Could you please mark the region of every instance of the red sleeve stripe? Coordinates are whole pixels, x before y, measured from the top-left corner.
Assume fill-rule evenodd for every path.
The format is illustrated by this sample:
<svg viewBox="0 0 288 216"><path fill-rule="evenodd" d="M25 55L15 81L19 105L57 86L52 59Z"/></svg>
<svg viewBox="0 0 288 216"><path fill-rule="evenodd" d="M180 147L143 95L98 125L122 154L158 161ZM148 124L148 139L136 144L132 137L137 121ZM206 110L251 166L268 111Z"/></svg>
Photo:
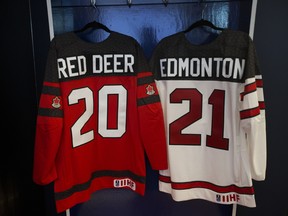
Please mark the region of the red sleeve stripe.
<svg viewBox="0 0 288 216"><path fill-rule="evenodd" d="M257 87L261 88L260 87L262 88L263 86L263 80L261 79L256 79L256 83Z"/></svg>
<svg viewBox="0 0 288 216"><path fill-rule="evenodd" d="M147 76L151 76L153 74L150 72L139 72L138 74L138 78L147 77Z"/></svg>
<svg viewBox="0 0 288 216"><path fill-rule="evenodd" d="M251 83L245 86L245 88L244 92L248 93L256 90L257 86L256 87L256 82L252 82L254 83Z"/></svg>
<svg viewBox="0 0 288 216"><path fill-rule="evenodd" d="M55 87L59 87L59 83L52 82L48 82L46 81L42 84L45 86Z"/></svg>
<svg viewBox="0 0 288 216"><path fill-rule="evenodd" d="M165 183L171 183L171 181L170 177L165 176L161 175L159 175L159 180Z"/></svg>
<svg viewBox="0 0 288 216"><path fill-rule="evenodd" d="M253 195L254 193L254 188L252 187L239 187L235 185L231 185L223 186L216 185L211 183L202 181L184 182L179 183L177 182L171 182L170 178L169 177L161 176L160 175L159 180L166 183L171 183L172 188L176 190L183 190L199 188L208 189L213 191L217 193L232 193L232 192L240 194Z"/></svg>
<svg viewBox="0 0 288 216"><path fill-rule="evenodd" d="M259 107L262 111L263 110L267 107L265 107L265 102L263 101L259 101Z"/></svg>
<svg viewBox="0 0 288 216"><path fill-rule="evenodd" d="M257 107L241 111L240 112L240 118L242 119L251 118L256 116L260 114L260 109L257 105Z"/></svg>
<svg viewBox="0 0 288 216"><path fill-rule="evenodd" d="M245 86L244 90L245 91L240 94L241 98L241 101L243 101L245 95L250 93L256 91L257 87L255 82L251 83Z"/></svg>

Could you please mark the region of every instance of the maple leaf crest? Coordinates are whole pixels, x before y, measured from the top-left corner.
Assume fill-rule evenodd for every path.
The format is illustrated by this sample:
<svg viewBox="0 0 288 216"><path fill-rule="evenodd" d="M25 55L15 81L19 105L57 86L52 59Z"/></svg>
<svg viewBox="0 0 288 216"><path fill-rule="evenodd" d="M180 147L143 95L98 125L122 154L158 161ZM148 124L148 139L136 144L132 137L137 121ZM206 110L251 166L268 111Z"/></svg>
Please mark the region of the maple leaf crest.
<svg viewBox="0 0 288 216"><path fill-rule="evenodd" d="M57 95L54 99L53 97L52 107L56 108L60 108L61 106L60 102L60 98L57 97Z"/></svg>
<svg viewBox="0 0 288 216"><path fill-rule="evenodd" d="M151 95L152 95L156 92L155 91L152 85L148 85L146 88L147 91L146 94Z"/></svg>

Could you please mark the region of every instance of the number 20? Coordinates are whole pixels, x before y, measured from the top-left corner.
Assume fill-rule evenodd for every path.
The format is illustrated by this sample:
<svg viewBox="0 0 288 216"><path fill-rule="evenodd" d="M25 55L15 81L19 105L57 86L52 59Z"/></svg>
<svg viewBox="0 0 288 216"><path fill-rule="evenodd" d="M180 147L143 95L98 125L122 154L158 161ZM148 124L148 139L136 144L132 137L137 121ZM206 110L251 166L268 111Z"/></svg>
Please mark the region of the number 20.
<svg viewBox="0 0 288 216"><path fill-rule="evenodd" d="M119 85L108 85L102 87L98 92L98 99L99 97L98 106L99 107L98 114L98 133L103 137L121 137L125 133L126 127L126 121L127 99L127 90L123 86ZM84 88L75 89L70 93L68 97L68 101L69 105L73 105L78 104L79 100L84 99L86 109L82 115L76 121L71 128L72 138L72 142L73 148L89 142L94 139L94 130L81 134L81 130L88 121L92 115L94 111L94 102L93 91L87 87ZM117 95L118 99L118 109L117 122L118 124L116 129L108 129L108 95Z"/></svg>
<svg viewBox="0 0 288 216"><path fill-rule="evenodd" d="M183 100L189 100L189 111L185 114L170 124L169 131L169 135L170 145L201 145L201 134L183 134L182 130L202 118L202 110L203 102L202 95L197 89L192 88L188 89L175 89L170 95L170 103L182 103ZM229 150L229 139L223 137L224 129L224 108L225 90L214 90L211 94L208 101L209 104L212 105L212 114L211 135L206 135L206 146L224 150Z"/></svg>

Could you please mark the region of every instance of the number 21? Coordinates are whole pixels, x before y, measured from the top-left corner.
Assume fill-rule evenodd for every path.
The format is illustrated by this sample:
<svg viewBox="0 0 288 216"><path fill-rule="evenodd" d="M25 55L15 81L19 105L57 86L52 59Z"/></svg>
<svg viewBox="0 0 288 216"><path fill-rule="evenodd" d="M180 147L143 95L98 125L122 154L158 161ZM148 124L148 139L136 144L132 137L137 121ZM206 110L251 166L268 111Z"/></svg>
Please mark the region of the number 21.
<svg viewBox="0 0 288 216"><path fill-rule="evenodd" d="M201 134L183 134L182 130L201 119L202 117L202 111L203 101L202 94L198 90L194 88L188 89L175 89L170 95L170 103L182 103L183 100L189 100L189 111L185 114L180 117L170 124L169 131L169 135L170 145L201 145ZM211 94L209 98L208 102L212 107L212 112L211 135L206 135L206 146L224 150L229 150L229 139L223 137L224 131L224 108L225 90L214 90Z"/></svg>

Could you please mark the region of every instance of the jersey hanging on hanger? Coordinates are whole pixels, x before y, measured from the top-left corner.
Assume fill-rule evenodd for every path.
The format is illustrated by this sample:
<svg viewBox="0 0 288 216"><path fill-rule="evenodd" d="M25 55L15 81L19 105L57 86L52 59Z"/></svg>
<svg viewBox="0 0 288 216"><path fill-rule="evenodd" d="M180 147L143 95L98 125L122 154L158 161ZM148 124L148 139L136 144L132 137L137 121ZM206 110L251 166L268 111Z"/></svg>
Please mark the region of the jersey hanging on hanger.
<svg viewBox="0 0 288 216"><path fill-rule="evenodd" d="M98 43L89 43L82 40L74 33L70 32L55 36L52 40L48 56L44 83L40 101L37 122L35 144L33 179L38 184L44 185L54 182L54 188L57 212L61 212L89 199L92 192L106 188L128 188L144 196L145 186L145 150L152 168L156 170L167 168L167 155L163 114L159 96L153 77L140 45L131 37L112 31L107 39Z"/></svg>
<svg viewBox="0 0 288 216"><path fill-rule="evenodd" d="M156 47L150 60L150 65L154 73L164 113L168 151L168 169L160 171L159 187L160 191L171 194L174 200L179 201L194 199L203 199L220 204L230 204L234 203L250 207L256 207L253 185L253 180L264 180L266 169L266 132L263 87L262 77L260 72L255 49L251 38L245 32L229 30L223 30L214 41L208 44L200 45L194 45L189 42L183 32L174 34L161 40Z"/></svg>

